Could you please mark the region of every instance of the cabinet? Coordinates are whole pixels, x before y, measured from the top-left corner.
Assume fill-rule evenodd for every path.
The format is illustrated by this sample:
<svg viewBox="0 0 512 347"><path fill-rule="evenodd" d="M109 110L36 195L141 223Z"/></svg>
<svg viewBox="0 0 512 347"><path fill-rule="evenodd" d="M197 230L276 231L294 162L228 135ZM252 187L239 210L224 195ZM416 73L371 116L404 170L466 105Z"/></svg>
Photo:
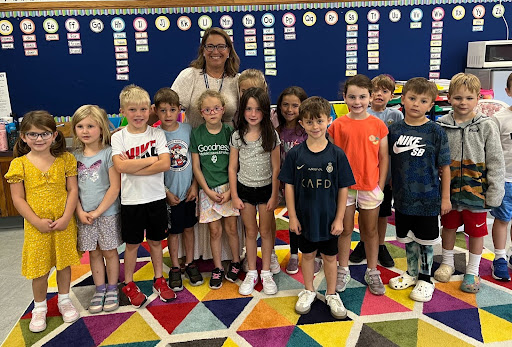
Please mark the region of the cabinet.
<svg viewBox="0 0 512 347"><path fill-rule="evenodd" d="M2 182L0 186L0 217L19 216L19 214L15 208L13 204L9 185L4 177L8 170L10 165L10 163L13 159L12 152L0 152L0 171Z"/></svg>

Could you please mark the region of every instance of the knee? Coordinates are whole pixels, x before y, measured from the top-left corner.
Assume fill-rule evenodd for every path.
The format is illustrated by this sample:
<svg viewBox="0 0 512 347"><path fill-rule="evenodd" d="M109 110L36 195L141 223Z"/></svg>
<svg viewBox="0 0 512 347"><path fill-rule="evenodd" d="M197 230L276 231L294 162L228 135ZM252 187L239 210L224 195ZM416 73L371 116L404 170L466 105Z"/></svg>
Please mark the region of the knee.
<svg viewBox="0 0 512 347"><path fill-rule="evenodd" d="M161 241L149 240L147 240L148 244L150 247L151 248L161 248Z"/></svg>
<svg viewBox="0 0 512 347"><path fill-rule="evenodd" d="M103 251L103 257L108 261L110 261L118 259L118 254L117 249L115 249L111 250Z"/></svg>
<svg viewBox="0 0 512 347"><path fill-rule="evenodd" d="M210 235L211 239L216 240L220 239L222 234L222 228L211 228L210 231Z"/></svg>
<svg viewBox="0 0 512 347"><path fill-rule="evenodd" d="M171 242L179 241L178 240L179 234L170 234L168 237L168 241Z"/></svg>
<svg viewBox="0 0 512 347"><path fill-rule="evenodd" d="M303 260L308 262L309 261L313 261L316 256L316 253L314 252L310 253L304 253L302 254Z"/></svg>
<svg viewBox="0 0 512 347"><path fill-rule="evenodd" d="M322 254L322 258L324 262L324 263L329 264L330 264L336 263L336 256L331 256Z"/></svg>

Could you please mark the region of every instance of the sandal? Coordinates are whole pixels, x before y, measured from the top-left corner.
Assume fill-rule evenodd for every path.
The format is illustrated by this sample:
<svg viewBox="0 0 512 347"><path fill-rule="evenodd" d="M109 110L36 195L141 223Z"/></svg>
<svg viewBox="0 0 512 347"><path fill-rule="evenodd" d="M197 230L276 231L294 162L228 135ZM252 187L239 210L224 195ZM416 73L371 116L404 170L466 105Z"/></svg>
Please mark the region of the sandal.
<svg viewBox="0 0 512 347"><path fill-rule="evenodd" d="M417 282L417 278L409 275L406 271L402 275L390 279L388 284L392 289L399 290L405 289L416 284Z"/></svg>
<svg viewBox="0 0 512 347"><path fill-rule="evenodd" d="M434 277L437 281L442 282L444 283L449 282L450 278L454 273L455 271L454 267L451 266L446 264L441 264L439 268L435 271L434 276Z"/></svg>
<svg viewBox="0 0 512 347"><path fill-rule="evenodd" d="M480 278L481 277L470 274L465 274L462 282L460 288L463 291L469 293L475 293L479 292L480 286Z"/></svg>
<svg viewBox="0 0 512 347"><path fill-rule="evenodd" d="M431 300L433 295L433 293L435 288L433 283L431 283L421 280L419 280L416 285L414 289L411 292L409 296L412 300L420 302L427 302Z"/></svg>
<svg viewBox="0 0 512 347"><path fill-rule="evenodd" d="M110 312L116 310L119 306L119 300L118 289L116 288L115 290L109 291L106 292L105 299L103 307L104 312Z"/></svg>
<svg viewBox="0 0 512 347"><path fill-rule="evenodd" d="M91 314L92 312L92 314L101 312L103 309L103 305L105 297L105 292L95 292L92 298L88 309Z"/></svg>

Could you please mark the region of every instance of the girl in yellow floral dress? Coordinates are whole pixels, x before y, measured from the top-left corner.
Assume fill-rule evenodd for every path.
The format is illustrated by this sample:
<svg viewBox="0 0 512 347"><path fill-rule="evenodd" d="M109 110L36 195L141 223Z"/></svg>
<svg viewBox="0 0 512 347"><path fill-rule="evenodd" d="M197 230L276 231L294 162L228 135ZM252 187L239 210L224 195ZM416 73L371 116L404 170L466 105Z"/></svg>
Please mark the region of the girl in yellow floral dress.
<svg viewBox="0 0 512 347"><path fill-rule="evenodd" d="M74 156L66 151L65 139L61 132L57 130L53 117L45 111L31 111L24 116L20 130L20 136L14 148L15 159L11 163L9 170L5 176L10 186L14 206L24 218L24 242L22 254L22 275L32 280L32 286L34 298L34 307L29 328L33 333L45 330L47 309L46 296L50 270L55 266L57 270L58 300L58 307L64 321L70 323L79 319L79 314L69 297L71 274L70 266L81 264L77 248L77 229L74 214L78 199L77 164Z"/></svg>

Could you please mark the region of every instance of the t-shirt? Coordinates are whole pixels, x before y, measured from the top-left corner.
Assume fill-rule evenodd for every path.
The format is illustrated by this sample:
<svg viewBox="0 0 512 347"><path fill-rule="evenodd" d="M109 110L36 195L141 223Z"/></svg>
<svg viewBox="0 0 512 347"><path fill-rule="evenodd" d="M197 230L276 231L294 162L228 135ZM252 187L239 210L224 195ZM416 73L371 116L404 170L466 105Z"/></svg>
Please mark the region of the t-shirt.
<svg viewBox="0 0 512 347"><path fill-rule="evenodd" d="M282 127L279 134L281 142L280 150L280 154L281 166L284 162L286 155L290 149L306 140L308 136L304 130L299 124L298 128L290 128Z"/></svg>
<svg viewBox="0 0 512 347"><path fill-rule="evenodd" d="M191 153L189 148L190 146L190 136L192 128L189 124L178 123L178 129L171 131L166 131L162 129L165 134L167 142L167 146L170 152L171 165L169 171L164 172L164 182L169 191L180 199L180 201L186 198L187 192L191 185L193 175Z"/></svg>
<svg viewBox="0 0 512 347"><path fill-rule="evenodd" d="M111 142L113 156L124 153L132 160L155 156L169 152L166 143L164 132L160 129L147 126L146 131L142 133L135 134L128 132L127 128L124 128L120 131L112 135ZM164 183L164 172L151 175L139 176L131 174L121 173L121 204L126 205L135 205L144 204L166 198Z"/></svg>
<svg viewBox="0 0 512 347"><path fill-rule="evenodd" d="M272 175L271 152L265 152L262 146L262 140L261 136L255 141L247 141L244 145L238 131L234 131L231 137L230 146L231 146L239 150L239 164L238 181L242 184L249 187L261 187L266 186L272 183ZM281 143L279 136L275 130L276 143L275 141L273 148L280 145Z"/></svg>
<svg viewBox="0 0 512 347"><path fill-rule="evenodd" d="M376 188L379 182L379 156L380 140L388 135L388 130L385 124L381 120L371 115L362 120L355 120L347 116L338 118L329 126L328 131L329 135L333 138L336 145L343 149L350 163L356 184L350 187L352 189L366 191L370 191Z"/></svg>
<svg viewBox="0 0 512 347"><path fill-rule="evenodd" d="M83 152L75 152L74 155L77 161L78 180L79 196L80 202L84 211L89 212L95 210L100 204L110 186L109 169L113 166L112 155L112 148L108 145L93 156L84 156ZM118 214L120 210L120 202L118 197L114 202L101 216L109 216Z"/></svg>
<svg viewBox="0 0 512 347"><path fill-rule="evenodd" d="M296 214L301 225L304 237L311 242L324 241L338 237L330 233L332 223L336 215L338 193L340 188L347 187L355 183L349 163L345 154L340 148L328 142L326 148L319 152L315 153L309 150L307 143L304 142L290 149L279 175L281 181L294 186Z"/></svg>
<svg viewBox="0 0 512 347"><path fill-rule="evenodd" d="M492 117L498 125L503 152L505 161L505 182L512 182L512 111L508 108L502 110L494 115L494 117Z"/></svg>
<svg viewBox="0 0 512 347"><path fill-rule="evenodd" d="M434 122L430 121L420 126L410 126L402 120L391 125L389 131L388 141L391 158L392 177L394 204L395 209L401 213L408 215L431 216L439 216L441 205L439 170L441 166L449 165L451 161L447 136L444 130Z"/></svg>
<svg viewBox="0 0 512 347"><path fill-rule="evenodd" d="M212 189L228 182L228 173L229 155L230 151L229 144L231 134L233 130L231 126L223 123L220 133L215 134L211 134L206 127L206 124L202 124L197 128L192 130L191 139L191 153L198 153L200 158L201 170L208 185Z"/></svg>
<svg viewBox="0 0 512 347"><path fill-rule="evenodd" d="M400 120L404 119L404 117L401 111L397 109L391 108L387 108L386 107L384 111L378 112L374 111L371 107L368 107L367 112L372 115L373 115L383 121L389 129L390 125Z"/></svg>

